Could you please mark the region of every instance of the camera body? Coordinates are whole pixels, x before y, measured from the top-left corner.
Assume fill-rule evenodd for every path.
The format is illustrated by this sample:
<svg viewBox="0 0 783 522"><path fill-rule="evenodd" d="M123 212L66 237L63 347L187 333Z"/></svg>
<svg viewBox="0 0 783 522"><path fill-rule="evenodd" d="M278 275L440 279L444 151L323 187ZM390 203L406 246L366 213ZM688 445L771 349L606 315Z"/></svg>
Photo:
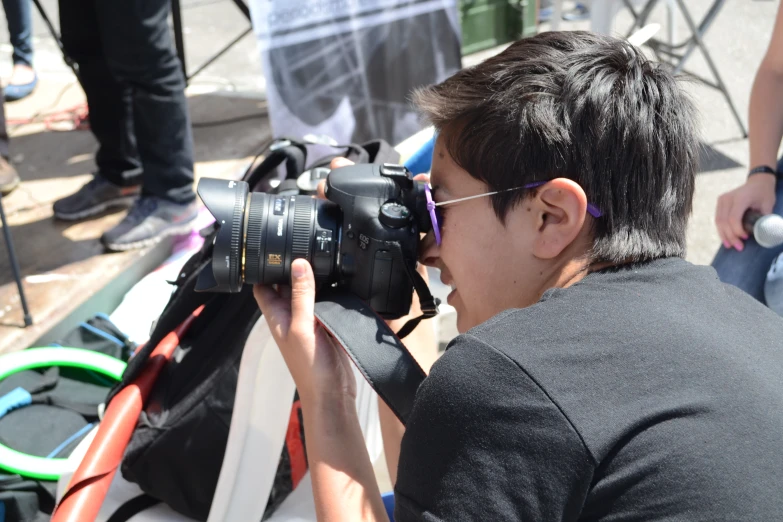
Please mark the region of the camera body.
<svg viewBox="0 0 783 522"><path fill-rule="evenodd" d="M326 177L325 201L302 194L302 187L281 187L269 193L250 192L247 182L201 178L198 187L198 194L215 217L217 226L211 263L199 276L196 291L239 292L243 284L290 284L290 264L297 258L305 258L311 263L318 285L343 286L366 302L383 318L396 318L409 313L413 292L413 280L417 263L420 234L432 227L427 213L424 183L414 181L410 172L401 165L356 164L332 170Z"/></svg>
<svg viewBox="0 0 783 522"><path fill-rule="evenodd" d="M326 179L325 196L342 210L341 233L337 264L342 283L384 317L393 318L409 313L413 290L410 271L415 271L418 255L419 234L425 231L429 222L426 218L426 203L422 183L414 181L407 168L397 165L375 165L361 164L334 169Z"/></svg>

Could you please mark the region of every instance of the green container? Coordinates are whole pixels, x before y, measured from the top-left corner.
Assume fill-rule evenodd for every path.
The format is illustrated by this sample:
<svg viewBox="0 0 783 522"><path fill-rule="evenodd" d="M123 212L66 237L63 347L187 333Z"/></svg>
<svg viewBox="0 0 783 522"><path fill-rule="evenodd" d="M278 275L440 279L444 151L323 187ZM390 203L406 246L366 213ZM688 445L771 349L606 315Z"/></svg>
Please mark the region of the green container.
<svg viewBox="0 0 783 522"><path fill-rule="evenodd" d="M462 54L467 55L536 34L536 0L459 0L458 5L462 35Z"/></svg>
<svg viewBox="0 0 783 522"><path fill-rule="evenodd" d="M523 22L522 37L528 37L537 34L538 30L537 23L538 25L538 15L536 5L536 0L520 0L519 2L522 9L522 18Z"/></svg>

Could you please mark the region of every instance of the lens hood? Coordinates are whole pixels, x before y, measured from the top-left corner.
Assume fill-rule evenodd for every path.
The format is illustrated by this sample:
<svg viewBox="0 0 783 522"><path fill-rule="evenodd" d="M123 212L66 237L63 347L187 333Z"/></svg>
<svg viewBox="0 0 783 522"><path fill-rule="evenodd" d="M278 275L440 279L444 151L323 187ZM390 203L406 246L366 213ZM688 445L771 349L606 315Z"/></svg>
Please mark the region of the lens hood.
<svg viewBox="0 0 783 522"><path fill-rule="evenodd" d="M212 261L212 266L202 271L197 282L196 291L227 292L235 293L240 291L242 286L241 253L244 249L243 242L243 225L245 217L245 210L248 200L249 186L246 182L240 181L204 178L199 181L197 193L207 208L215 218L218 229L214 242Z"/></svg>

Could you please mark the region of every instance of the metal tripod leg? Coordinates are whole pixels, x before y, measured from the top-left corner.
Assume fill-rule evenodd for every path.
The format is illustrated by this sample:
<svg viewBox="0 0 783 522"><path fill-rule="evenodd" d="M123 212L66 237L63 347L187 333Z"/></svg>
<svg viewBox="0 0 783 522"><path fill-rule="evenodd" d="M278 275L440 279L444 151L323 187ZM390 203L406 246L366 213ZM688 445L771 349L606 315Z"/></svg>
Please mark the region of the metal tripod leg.
<svg viewBox="0 0 783 522"><path fill-rule="evenodd" d="M186 83L227 52L243 38L252 31L252 26L236 37L224 47L198 67L195 71L188 73L185 52L185 44L183 35L182 20L182 10L180 0L171 0L171 8L175 46L176 52L181 64ZM241 13L250 21L252 21L250 10L247 4L242 0L232 0Z"/></svg>
<svg viewBox="0 0 783 522"><path fill-rule="evenodd" d="M60 37L50 20L45 10L39 0L32 0L38 10L40 15L56 43L62 54L65 62L72 70L77 78L79 79L78 69L74 60L69 56L64 47Z"/></svg>
<svg viewBox="0 0 783 522"><path fill-rule="evenodd" d="M9 228L3 207L2 200L2 194L0 194L0 221L2 225L6 246L13 274L17 285L24 314L24 322L25 326L29 326L33 323L31 315L29 311L22 284L20 271Z"/></svg>

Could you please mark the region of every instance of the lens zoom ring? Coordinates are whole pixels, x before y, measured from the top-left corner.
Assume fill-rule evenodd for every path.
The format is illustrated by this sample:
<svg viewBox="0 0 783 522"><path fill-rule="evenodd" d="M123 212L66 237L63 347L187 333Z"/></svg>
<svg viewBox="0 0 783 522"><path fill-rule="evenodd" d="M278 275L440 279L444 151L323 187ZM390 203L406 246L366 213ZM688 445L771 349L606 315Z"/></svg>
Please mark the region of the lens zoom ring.
<svg viewBox="0 0 783 522"><path fill-rule="evenodd" d="M238 287L242 284L239 279L241 244L241 237L243 225L243 216L245 204L246 190L235 190L235 200L233 208L233 217L231 225L231 242L229 255L230 261L229 284L234 287Z"/></svg>
<svg viewBox="0 0 783 522"><path fill-rule="evenodd" d="M309 260L311 237L312 203L312 198L301 197L297 199L294 211L294 222L292 238L292 259L304 258Z"/></svg>
<svg viewBox="0 0 783 522"><path fill-rule="evenodd" d="M246 247L246 279L248 283L260 283L262 278L260 271L263 262L262 256L263 231L265 215L265 194L251 194L251 200L249 205Z"/></svg>

